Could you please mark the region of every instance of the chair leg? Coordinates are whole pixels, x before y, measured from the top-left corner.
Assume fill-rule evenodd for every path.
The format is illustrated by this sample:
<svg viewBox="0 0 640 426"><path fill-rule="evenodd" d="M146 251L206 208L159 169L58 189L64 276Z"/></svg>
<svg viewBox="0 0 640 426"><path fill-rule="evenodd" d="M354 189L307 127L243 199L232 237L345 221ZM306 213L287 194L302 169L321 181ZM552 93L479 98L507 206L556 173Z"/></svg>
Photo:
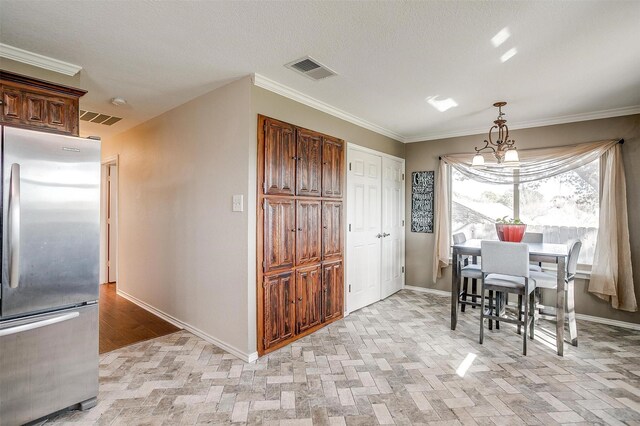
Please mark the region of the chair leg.
<svg viewBox="0 0 640 426"><path fill-rule="evenodd" d="M578 345L577 327L575 315L575 309L574 286L574 281L572 280L567 283L566 303L568 320L569 324L569 328L571 343L572 345L577 347Z"/></svg>
<svg viewBox="0 0 640 426"><path fill-rule="evenodd" d="M472 294L477 294L477 279L472 279ZM477 299L476 296L472 296L472 302L475 303L476 303ZM471 307L474 309L477 307L474 305Z"/></svg>
<svg viewBox="0 0 640 426"><path fill-rule="evenodd" d="M528 331L529 309L529 303L524 303L524 319L523 346L523 355L526 356L527 354L527 338Z"/></svg>
<svg viewBox="0 0 640 426"><path fill-rule="evenodd" d="M501 292L497 292L496 290L495 297L495 316L499 317L500 316L502 303L503 293ZM500 321L496 319L495 324L495 329L498 330L500 329Z"/></svg>
<svg viewBox="0 0 640 426"><path fill-rule="evenodd" d="M466 302L467 300L468 286L468 282L469 280L466 276L463 280L463 284L461 296L463 301ZM461 312L465 312L466 304L467 303L462 303L461 306Z"/></svg>
<svg viewBox="0 0 640 426"><path fill-rule="evenodd" d="M480 322L479 343L481 344L483 343L484 331L484 312L485 306L484 289L482 284L480 284L480 303L481 307L480 316Z"/></svg>
<svg viewBox="0 0 640 426"><path fill-rule="evenodd" d="M522 295L518 295L518 320L519 322L517 326L517 334L521 335L521 326L520 322L522 321Z"/></svg>
<svg viewBox="0 0 640 426"><path fill-rule="evenodd" d="M493 296L493 291L491 290L489 290L489 308L488 306L489 314L492 315L493 315L493 303L494 305ZM488 329L491 330L493 329L493 322L491 318L489 318L488 323Z"/></svg>
<svg viewBox="0 0 640 426"><path fill-rule="evenodd" d="M531 292L529 296L529 302L530 306L529 307L530 316L532 316L532 318L528 320L530 329L529 328L530 339L534 341L534 337L535 315L535 296L534 292Z"/></svg>

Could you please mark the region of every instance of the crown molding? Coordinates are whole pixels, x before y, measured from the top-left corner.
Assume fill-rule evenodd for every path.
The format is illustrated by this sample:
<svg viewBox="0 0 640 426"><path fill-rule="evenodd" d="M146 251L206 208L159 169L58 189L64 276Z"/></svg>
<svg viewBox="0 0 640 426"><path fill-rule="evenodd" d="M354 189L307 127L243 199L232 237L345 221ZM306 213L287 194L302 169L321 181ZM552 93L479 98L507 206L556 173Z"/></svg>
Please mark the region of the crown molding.
<svg viewBox="0 0 640 426"><path fill-rule="evenodd" d="M568 115L546 119L535 120L520 122L510 122L509 125L510 130L522 129L540 127L578 122L601 119L610 118L629 115L640 114L640 105L635 106L611 109L587 113ZM480 128L457 131L438 133L429 133L417 136L409 137L405 137L403 141L406 143L410 143L457 137L483 134L487 133L488 127L486 128Z"/></svg>
<svg viewBox="0 0 640 426"><path fill-rule="evenodd" d="M278 94L290 99L326 113L356 125L401 142L407 141L404 136L385 128L360 118L345 111L341 110L289 87L281 84L261 75L256 73L252 78L254 85Z"/></svg>
<svg viewBox="0 0 640 426"><path fill-rule="evenodd" d="M0 57L6 58L12 60L34 66L52 71L70 76L76 75L83 67L49 57L4 44L0 42Z"/></svg>

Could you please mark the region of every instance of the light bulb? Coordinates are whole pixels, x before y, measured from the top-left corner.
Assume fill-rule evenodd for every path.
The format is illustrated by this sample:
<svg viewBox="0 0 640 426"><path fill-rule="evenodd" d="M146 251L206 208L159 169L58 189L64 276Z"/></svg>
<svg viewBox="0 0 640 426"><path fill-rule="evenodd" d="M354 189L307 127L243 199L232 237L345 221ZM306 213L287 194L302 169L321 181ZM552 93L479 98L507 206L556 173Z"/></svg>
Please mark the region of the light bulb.
<svg viewBox="0 0 640 426"><path fill-rule="evenodd" d="M511 148L506 151L504 158L504 163L507 163L511 165L518 164L519 162L519 156L517 151L515 148Z"/></svg>
<svg viewBox="0 0 640 426"><path fill-rule="evenodd" d="M485 163L484 158L480 153L477 153L473 158L472 162L472 166L478 167L480 166L484 166Z"/></svg>

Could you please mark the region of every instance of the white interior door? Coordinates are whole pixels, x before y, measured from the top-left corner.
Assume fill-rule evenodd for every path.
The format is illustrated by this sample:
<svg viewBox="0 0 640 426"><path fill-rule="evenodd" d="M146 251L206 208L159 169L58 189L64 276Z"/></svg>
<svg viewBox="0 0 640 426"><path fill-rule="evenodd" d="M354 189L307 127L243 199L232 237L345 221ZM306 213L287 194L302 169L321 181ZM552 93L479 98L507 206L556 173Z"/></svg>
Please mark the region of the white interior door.
<svg viewBox="0 0 640 426"><path fill-rule="evenodd" d="M404 283L404 165L402 161L384 157L382 161L382 229L383 234L382 243L381 278L381 298L385 298L400 290Z"/></svg>
<svg viewBox="0 0 640 426"><path fill-rule="evenodd" d="M117 257L116 252L117 242L116 221L117 195L117 165L108 165L108 177L107 181L108 189L107 201L108 203L107 214L107 243L108 247L107 254L107 271L108 283L116 282L116 267Z"/></svg>
<svg viewBox="0 0 640 426"><path fill-rule="evenodd" d="M348 170L347 197L347 286L347 310L351 312L378 301L381 295L380 266L382 241L381 234L381 204L382 182L381 178L382 158L350 147L347 153Z"/></svg>

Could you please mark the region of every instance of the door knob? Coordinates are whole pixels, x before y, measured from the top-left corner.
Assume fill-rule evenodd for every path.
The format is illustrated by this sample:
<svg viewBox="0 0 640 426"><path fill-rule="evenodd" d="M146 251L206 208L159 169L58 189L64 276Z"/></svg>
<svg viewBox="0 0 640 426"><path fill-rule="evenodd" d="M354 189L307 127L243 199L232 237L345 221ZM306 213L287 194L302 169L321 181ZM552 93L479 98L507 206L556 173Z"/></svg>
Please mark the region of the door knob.
<svg viewBox="0 0 640 426"><path fill-rule="evenodd" d="M303 300L302 297L298 297L298 301L302 301Z"/></svg>
<svg viewBox="0 0 640 426"><path fill-rule="evenodd" d="M382 234L378 233L376 236L376 238L381 238L384 236Z"/></svg>
<svg viewBox="0 0 640 426"><path fill-rule="evenodd" d="M392 235L388 233L383 233L383 237L386 237Z"/></svg>

